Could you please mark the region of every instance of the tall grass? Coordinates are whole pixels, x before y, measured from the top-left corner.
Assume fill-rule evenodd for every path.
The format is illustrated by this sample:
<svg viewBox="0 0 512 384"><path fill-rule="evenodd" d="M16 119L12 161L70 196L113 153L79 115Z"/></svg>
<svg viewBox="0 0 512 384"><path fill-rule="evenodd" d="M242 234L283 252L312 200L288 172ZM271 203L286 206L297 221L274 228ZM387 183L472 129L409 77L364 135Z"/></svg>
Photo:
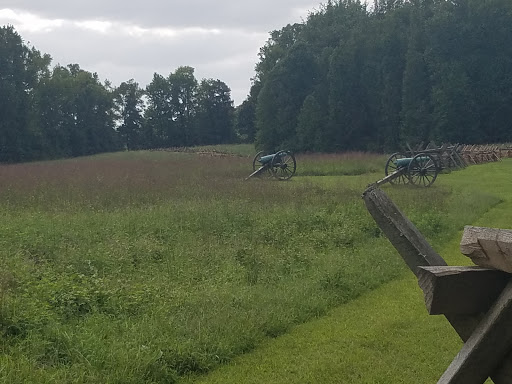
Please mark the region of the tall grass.
<svg viewBox="0 0 512 384"><path fill-rule="evenodd" d="M359 196L368 179L323 178L320 184L313 178L296 176L286 183L261 180L242 181L251 171L250 159L163 152L141 152L106 155L66 161L0 166L0 215L0 260L1 328L0 379L9 382L49 382L173 383L188 375L203 373L251 349L265 339L286 333L291 326L321 315L334 306L350 300L400 275L405 269L364 208ZM455 194L447 185L421 191L409 188L389 190L431 239L443 238L498 201L485 194ZM451 208L454 201L474 206L474 210L464 219ZM306 166L311 157L303 157L300 164ZM317 167L322 169L322 158L317 158ZM367 164L377 160L371 156Z"/></svg>
<svg viewBox="0 0 512 384"><path fill-rule="evenodd" d="M346 175L351 176L377 172L381 172L387 159L387 155L359 152L345 152L347 153L325 154L302 154L297 156L300 166L299 171L301 176L339 176Z"/></svg>
<svg viewBox="0 0 512 384"><path fill-rule="evenodd" d="M296 327L290 332L275 340L268 342L207 375L191 378L189 382L209 384L274 383L432 383L437 381L463 345L458 336L443 316L428 316L422 299L423 295L413 274L409 272L404 276L346 304L340 305L321 318ZM498 163L475 166L441 177L432 188L445 190L439 195L429 190L416 190L416 194L410 195L402 187L393 189L384 187L401 208L406 207L409 216L413 213L415 223L421 226L422 232L434 236L431 242L449 265L469 265L472 261L460 253L459 246L462 231L454 232L463 223L509 229L512 218L512 194L510 174L511 160ZM425 210L425 205L419 205L416 210L406 199L437 198L430 209ZM377 258L380 250L370 250Z"/></svg>

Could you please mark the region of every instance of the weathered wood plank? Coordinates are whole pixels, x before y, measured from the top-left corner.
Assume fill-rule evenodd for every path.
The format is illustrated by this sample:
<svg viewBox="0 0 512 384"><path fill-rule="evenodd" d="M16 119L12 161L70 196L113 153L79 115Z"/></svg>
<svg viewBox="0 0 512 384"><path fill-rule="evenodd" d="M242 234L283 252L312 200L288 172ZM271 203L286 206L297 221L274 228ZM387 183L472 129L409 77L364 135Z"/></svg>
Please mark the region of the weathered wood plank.
<svg viewBox="0 0 512 384"><path fill-rule="evenodd" d="M413 273L417 275L419 266L436 266L447 265L444 260L428 243L419 231L410 220L406 217L383 191L375 187L371 187L363 193L363 198L368 210L378 225L388 238Z"/></svg>
<svg viewBox="0 0 512 384"><path fill-rule="evenodd" d="M476 315L487 312L503 290L512 276L506 272L479 267L466 267L435 266L431 267L419 267L418 284L424 293L427 310L432 315L446 314L465 315Z"/></svg>
<svg viewBox="0 0 512 384"><path fill-rule="evenodd" d="M363 193L363 199L370 214L412 271L417 275L420 266L447 266L443 258L436 253L417 229L396 206L383 191L372 185ZM445 314L446 318L464 342L469 339L481 320L482 316L474 315L463 315ZM512 384L512 353L505 358L500 367L495 370L491 376L495 384Z"/></svg>
<svg viewBox="0 0 512 384"><path fill-rule="evenodd" d="M471 258L474 263L480 266L499 269L507 272L512 273L512 230L480 227L465 226L463 236L460 245L460 249L462 253Z"/></svg>
<svg viewBox="0 0 512 384"><path fill-rule="evenodd" d="M509 282L498 299L476 328L472 334L448 368L439 380L437 384L482 384L498 367L505 357L511 351L512 341L512 282ZM494 383L511 383L510 376L505 382L498 378L498 382L493 376Z"/></svg>

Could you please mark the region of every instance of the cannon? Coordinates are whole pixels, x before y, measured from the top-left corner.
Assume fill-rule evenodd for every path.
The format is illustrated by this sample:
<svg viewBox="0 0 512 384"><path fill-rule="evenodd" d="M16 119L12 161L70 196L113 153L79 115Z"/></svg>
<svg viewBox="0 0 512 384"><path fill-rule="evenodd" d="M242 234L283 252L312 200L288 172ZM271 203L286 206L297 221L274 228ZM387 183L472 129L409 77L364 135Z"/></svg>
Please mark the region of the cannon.
<svg viewBox="0 0 512 384"><path fill-rule="evenodd" d="M282 150L272 154L265 154L264 150L257 153L253 160L253 172L244 180L247 180L255 176L264 176L273 177L279 180L288 180L295 174L296 168L296 161L292 152L286 150Z"/></svg>
<svg viewBox="0 0 512 384"><path fill-rule="evenodd" d="M428 187L433 184L436 179L439 172L439 168L433 156L428 153L419 153L413 157L407 157L403 154L398 152L391 155L388 159L385 166L385 177L375 183L378 186L388 182L392 184L408 184L408 183L419 186Z"/></svg>

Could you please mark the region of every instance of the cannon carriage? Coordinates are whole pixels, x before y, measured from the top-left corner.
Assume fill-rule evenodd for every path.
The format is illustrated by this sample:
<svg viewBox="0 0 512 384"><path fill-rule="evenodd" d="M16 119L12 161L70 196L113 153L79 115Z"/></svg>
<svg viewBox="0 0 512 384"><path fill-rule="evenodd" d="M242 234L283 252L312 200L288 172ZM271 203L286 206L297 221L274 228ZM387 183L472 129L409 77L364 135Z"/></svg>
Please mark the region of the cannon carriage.
<svg viewBox="0 0 512 384"><path fill-rule="evenodd" d="M433 155L428 153L419 153L412 157L407 157L401 153L393 153L388 159L385 166L385 177L375 183L377 186L388 182L392 184L409 184L425 187L431 186L435 181L440 170L440 169Z"/></svg>
<svg viewBox="0 0 512 384"><path fill-rule="evenodd" d="M296 159L291 151L281 150L272 154L267 154L263 151L258 152L252 161L253 171L245 180L247 180L255 176L266 176L274 178L281 181L290 179L295 174L296 168Z"/></svg>

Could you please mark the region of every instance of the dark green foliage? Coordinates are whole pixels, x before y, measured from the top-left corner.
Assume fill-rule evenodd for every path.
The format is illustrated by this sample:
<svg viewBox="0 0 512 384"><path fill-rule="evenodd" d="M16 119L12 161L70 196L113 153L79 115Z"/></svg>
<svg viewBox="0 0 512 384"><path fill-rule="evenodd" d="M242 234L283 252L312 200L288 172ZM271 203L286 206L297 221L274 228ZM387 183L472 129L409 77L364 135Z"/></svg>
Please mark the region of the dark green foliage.
<svg viewBox="0 0 512 384"><path fill-rule="evenodd" d="M256 64L256 72L255 83L261 83L265 82L268 75L278 63L281 60L286 56L293 45L298 41L298 37L303 30L303 25L301 24L288 25L278 31L272 31L269 38L264 46L260 50L258 55L260 58L260 62Z"/></svg>
<svg viewBox="0 0 512 384"><path fill-rule="evenodd" d="M298 117L297 132L297 137L298 145L302 150L311 151L321 151L323 146L320 140L320 133L317 128L320 127L325 126L325 112L320 103L319 103L314 95L310 95L306 97Z"/></svg>
<svg viewBox="0 0 512 384"><path fill-rule="evenodd" d="M50 70L51 57L25 45L21 37L10 27L0 27L0 162L15 162L46 158L69 156L78 156L102 152L112 151L118 148L112 113L113 104L110 90L99 82L98 75L82 70L77 63L66 67L58 66Z"/></svg>
<svg viewBox="0 0 512 384"><path fill-rule="evenodd" d="M142 98L143 92L137 83L132 80L123 83L116 89L114 100L117 107L118 116L121 124L118 128L121 144L128 150L144 148L144 136L142 128L143 122L143 105Z"/></svg>
<svg viewBox="0 0 512 384"><path fill-rule="evenodd" d="M197 140L197 136L194 130L195 121L194 120L197 107L197 97L198 87L193 67L179 67L175 72L170 74L167 78L155 73L152 82L146 87L146 95L148 99L148 107L145 114L146 147L184 146L195 144Z"/></svg>
<svg viewBox="0 0 512 384"><path fill-rule="evenodd" d="M187 66L179 67L166 78L156 73L145 91L133 80L122 83L118 88L112 88L109 82L101 84L97 74L82 70L78 64L58 65L51 69L51 57L25 45L20 35L11 27L0 27L0 162L19 162L32 160L81 156L124 149L128 150L159 147L230 143L234 141L234 110L229 87L220 80L203 80L199 86L193 68ZM248 125L244 133L249 140L254 141L254 130L249 108L245 121Z"/></svg>
<svg viewBox="0 0 512 384"><path fill-rule="evenodd" d="M420 9L413 9L410 13L410 22L402 86L401 133L401 138L410 143L424 143L429 141L430 132L432 128L431 105L431 88L429 72L425 56L424 20Z"/></svg>
<svg viewBox="0 0 512 384"><path fill-rule="evenodd" d="M359 1L339 0L330 2L311 14L303 24L288 25L279 31L275 31L260 52L260 61L256 67L256 76L250 100L257 100L256 111L257 143L260 148L287 148L302 151L373 150L397 150L408 142L412 144L431 141L475 143L506 142L512 140L512 131L508 128L512 113L512 49L509 43L512 39L512 3L504 0L479 1L475 0L446 1L416 0L378 0L371 9Z"/></svg>
<svg viewBox="0 0 512 384"><path fill-rule="evenodd" d="M234 109L230 94L231 90L225 83L219 80L209 79L203 79L199 85L197 93L197 112L196 116L197 132L197 143L202 144L221 144L233 142L234 138Z"/></svg>
<svg viewBox="0 0 512 384"><path fill-rule="evenodd" d="M26 111L29 100L29 95L26 91L33 87L28 70L29 58L31 53L23 44L21 37L10 27L2 27L0 31L0 161L13 161L19 159L26 159L30 151L29 145L30 141Z"/></svg>
<svg viewBox="0 0 512 384"><path fill-rule="evenodd" d="M257 141L257 146L270 150L278 150L281 145L287 148L296 148L296 130L298 118L303 102L314 84L317 69L308 44L298 43L291 48L288 56L278 63L268 76L268 80L263 87L258 98L258 106L256 112L258 132Z"/></svg>
<svg viewBox="0 0 512 384"><path fill-rule="evenodd" d="M146 88L146 93L148 100L148 105L145 117L146 119L145 123L148 135L151 139L149 147L161 147L169 145L174 141L173 145L183 145L182 140L172 140L173 116L171 105L170 84L162 75L155 73L152 81Z"/></svg>
<svg viewBox="0 0 512 384"><path fill-rule="evenodd" d="M288 149L299 151L390 151L432 140L436 142L486 143L512 141L509 123L512 118L512 3L507 0L376 0L372 6L358 0L337 0L328 2L309 14L305 22L288 25L270 33L269 39L260 50L250 94L234 113L229 86L219 80L196 80L193 67L181 66L166 77L155 73L152 82L142 91L134 81L125 82L115 89L98 81L98 76L84 70L77 64L50 68L51 57L27 46L12 27L0 27L0 162L15 162L46 158L77 156L115 150L226 143L235 141L254 142L264 150Z"/></svg>
<svg viewBox="0 0 512 384"><path fill-rule="evenodd" d="M236 125L235 129L237 134L242 142L253 143L255 139L256 130L255 121L255 114L256 102L254 98L248 97L242 104L237 107L235 111L236 121Z"/></svg>
<svg viewBox="0 0 512 384"><path fill-rule="evenodd" d="M231 143L235 140L234 127L234 110L229 87L221 80L204 79L198 84L192 67L184 66L177 69L166 78L159 74L155 73L152 82L146 87L147 107L144 112L144 118L141 126L140 147L149 148L190 146L200 144L218 144Z"/></svg>

